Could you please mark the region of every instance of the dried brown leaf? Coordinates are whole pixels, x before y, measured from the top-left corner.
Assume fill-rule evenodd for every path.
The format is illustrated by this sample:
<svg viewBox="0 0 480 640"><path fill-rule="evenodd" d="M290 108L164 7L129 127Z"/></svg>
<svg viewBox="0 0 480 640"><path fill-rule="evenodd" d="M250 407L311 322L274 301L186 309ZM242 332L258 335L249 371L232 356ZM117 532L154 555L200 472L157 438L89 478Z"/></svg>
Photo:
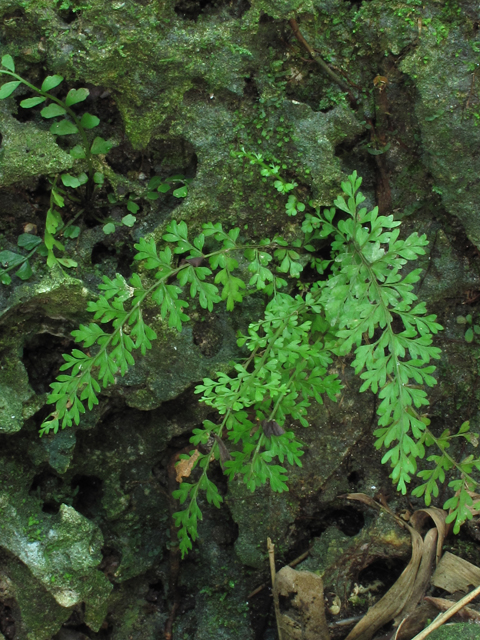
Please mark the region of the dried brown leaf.
<svg viewBox="0 0 480 640"><path fill-rule="evenodd" d="M189 477L193 469L196 462L200 455L199 451L195 449L194 453L187 459L181 459L176 465L176 480L178 483L182 483L183 479Z"/></svg>
<svg viewBox="0 0 480 640"><path fill-rule="evenodd" d="M389 513L395 518L398 523L408 528L412 539L412 555L409 563L397 581L391 588L366 614L350 633L345 640L370 640L379 628L391 620L396 618L405 622L423 596L428 585L433 568L434 562L440 551L445 534L445 523L446 513L442 510L433 508L420 510L413 515L411 519L412 526L405 523L384 506ZM372 498L364 494L347 494L347 498L359 501L371 507L377 509L381 506ZM425 521L429 518L433 519L437 529L429 529L424 541L416 528L421 528Z"/></svg>
<svg viewBox="0 0 480 640"><path fill-rule="evenodd" d="M465 560L454 555L449 552L445 552L437 567L432 579L432 584L451 593L458 591L468 591L471 584L475 587L480 585L480 568Z"/></svg>
<svg viewBox="0 0 480 640"><path fill-rule="evenodd" d="M397 581L381 599L372 607L368 611L362 619L347 636L346 640L370 640L379 629L385 624L393 619L401 612L413 590L415 580L422 557L423 541L419 533L409 526L409 530L412 538L412 555L409 563Z"/></svg>
<svg viewBox="0 0 480 640"><path fill-rule="evenodd" d="M446 535L447 526L445 522L447 516L447 512L441 509L434 507L430 507L428 508L420 509L414 512L410 521L417 531L420 531L424 525L425 521L431 518L435 524L438 531L436 558L436 563L438 563L442 554L443 543Z"/></svg>

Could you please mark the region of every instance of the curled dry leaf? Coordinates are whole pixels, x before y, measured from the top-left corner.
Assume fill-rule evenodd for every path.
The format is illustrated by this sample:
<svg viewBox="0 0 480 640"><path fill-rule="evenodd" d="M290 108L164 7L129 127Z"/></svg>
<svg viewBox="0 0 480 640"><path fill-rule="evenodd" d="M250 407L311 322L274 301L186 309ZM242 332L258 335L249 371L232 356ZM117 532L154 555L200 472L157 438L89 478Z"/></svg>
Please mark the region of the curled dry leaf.
<svg viewBox="0 0 480 640"><path fill-rule="evenodd" d="M195 449L194 453L187 459L182 459L177 463L176 468L176 480L178 483L182 483L183 479L189 477L193 469L196 462L200 455L199 451Z"/></svg>
<svg viewBox="0 0 480 640"><path fill-rule="evenodd" d="M397 581L377 603L369 609L367 613L347 636L346 640L370 640L381 627L398 616L406 605L413 591L415 580L422 557L423 541L419 533L414 529L392 514L403 526L407 526L412 539L412 555L409 563ZM348 494L348 498L362 502L377 509L379 505L371 498L363 494Z"/></svg>
<svg viewBox="0 0 480 640"><path fill-rule="evenodd" d="M446 520L447 514L444 510L433 507L416 510L410 520L411 523L417 531L421 532L422 529L427 519L431 518L435 524L438 532L436 562L438 565L442 552L443 544L447 530Z"/></svg>
<svg viewBox="0 0 480 640"><path fill-rule="evenodd" d="M439 509L432 508L420 510L414 513L408 524L394 514L385 506L381 507L376 501L364 494L347 494L347 498L359 501L376 509L383 508L394 517L397 522L408 529L412 539L412 555L409 563L397 581L377 603L369 609L367 613L348 635L346 640L370 640L381 627L392 620L397 624L410 616L423 596L429 583L435 560L439 555L445 534L445 523L446 513ZM431 518L437 527L429 530L423 540L418 530L423 526L426 520Z"/></svg>

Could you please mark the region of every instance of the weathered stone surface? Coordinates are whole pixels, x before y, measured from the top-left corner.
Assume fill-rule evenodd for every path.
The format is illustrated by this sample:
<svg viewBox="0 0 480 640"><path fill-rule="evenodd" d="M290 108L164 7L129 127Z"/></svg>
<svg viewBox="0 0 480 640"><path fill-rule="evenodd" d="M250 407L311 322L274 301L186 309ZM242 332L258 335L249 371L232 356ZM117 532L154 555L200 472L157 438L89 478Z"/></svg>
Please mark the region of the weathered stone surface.
<svg viewBox="0 0 480 640"><path fill-rule="evenodd" d="M469 106L469 102L475 99L472 93L473 82L471 65L475 68L478 55L473 42L462 41L461 29L457 27L452 29L440 48L434 35L423 37L418 47L401 62L401 69L411 77L418 91L415 109L422 137L424 163L435 179L434 189L441 197L443 205L449 213L459 218L469 238L476 246L480 247L480 225L478 213L478 201L480 196L478 148L480 141L480 130L477 124L475 113Z"/></svg>
<svg viewBox="0 0 480 640"><path fill-rule="evenodd" d="M0 516L0 567L14 618L18 640L49 640L70 617L55 640L82 640L84 625L115 640L154 640L163 634L171 607L170 514L179 507L172 503L166 471L174 453L186 446L189 434L209 413L197 405L191 386L237 359L236 332L258 318L265 300L252 294L232 316L218 306L211 314L192 303L191 321L180 335L168 329L152 308L147 310L159 338L146 356L138 356L128 375L102 391L100 407L82 417L80 427L38 440L36 431L47 410L45 397L62 361L61 354L73 346L69 333L81 322L91 321L86 306L104 275L131 274L132 244L149 232L159 243L170 218L184 219L195 233L206 220L238 227L251 238L298 235L298 220L284 216L284 196L229 152L242 148L277 158L308 200L330 207L342 179L355 168L363 177L367 202L374 206L379 156L385 160L394 217L405 220L403 229L427 234L431 243L420 263L425 270L417 292L442 314L444 351L430 416L436 429L451 428L465 418L478 423L478 345L464 342L464 327L456 323L456 315L475 314L480 279L478 257L468 240L479 247L478 199L478 64L477 5L471 1L399 4L373 0L359 4L335 0L215 0L199 3L192 0L117 1L106 11L104 1L0 0L0 53L14 56L18 72L38 86L47 74L60 73L66 79L57 91L88 85L92 96L85 105L103 115L98 132L118 146L100 161L119 201L129 193L144 193L147 177L185 173L194 178L187 199L164 198L142 205L142 219L135 227L107 237L94 219L66 247L80 265L70 276L47 268L43 258L34 258L32 281L0 287L0 457L2 508ZM272 494L268 487L251 496L239 482L226 487L220 469L212 465L227 504L220 513L201 501L203 517L195 550L180 566L181 601L173 637L200 640L258 637L260 624L247 618L246 597L267 575L265 540L270 534L282 559L314 537L314 546L304 568L325 573L325 580L348 591L355 570L376 558L406 555L408 542L381 519L348 539L324 515L346 507L337 497L350 490L383 491L390 483L368 436L375 424L376 405L371 396L359 393L347 359L333 365L347 385L337 403L311 407L309 429L300 432L306 448L302 468L289 472L289 493ZM42 235L48 202L44 179L72 166L68 140L54 139L37 110L26 114L17 101L27 94L20 91L0 104L0 249L14 250L23 225L33 221ZM297 45L287 22L295 16L310 45L349 83L361 106L354 112L342 92ZM378 77L384 77L388 107L380 123ZM363 558L360 547L369 543L371 554ZM111 212L117 225L122 207Z"/></svg>

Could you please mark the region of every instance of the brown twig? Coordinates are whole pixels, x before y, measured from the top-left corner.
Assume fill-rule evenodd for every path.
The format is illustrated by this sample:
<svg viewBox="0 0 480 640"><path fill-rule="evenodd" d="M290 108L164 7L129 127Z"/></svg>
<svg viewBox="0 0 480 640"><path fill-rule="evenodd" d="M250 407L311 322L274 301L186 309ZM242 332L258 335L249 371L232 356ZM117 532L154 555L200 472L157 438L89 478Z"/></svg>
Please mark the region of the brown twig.
<svg viewBox="0 0 480 640"><path fill-rule="evenodd" d="M180 569L180 561L181 559L178 541L178 532L173 515L177 508L177 504L171 494L177 488L176 471L175 466L179 459L180 454L187 453L191 450L191 445L188 446L174 454L169 461L167 469L168 477L168 486L170 498L170 516L171 520L170 531L171 538L170 540L169 577L169 594L172 601L172 605L169 616L165 625L164 636L165 640L172 640L172 630L176 615L180 602L180 593L178 588L178 584Z"/></svg>
<svg viewBox="0 0 480 640"><path fill-rule="evenodd" d="M269 536L267 539L267 545L269 557L270 570L271 574L272 590L274 593L274 597L275 615L276 619L278 636L279 640L282 640L282 631L280 625L280 612L279 608L278 595L275 594L275 579L276 575L275 560L274 549L275 545L274 545L271 540Z"/></svg>
<svg viewBox="0 0 480 640"><path fill-rule="evenodd" d="M309 54L311 57L330 78L344 91L348 94L352 108L357 108L357 102L355 97L351 91L349 86L329 67L319 54L318 55L305 39L300 31L297 21L292 18L289 22L295 36L298 41Z"/></svg>
<svg viewBox="0 0 480 640"><path fill-rule="evenodd" d="M412 640L423 640L433 631L442 625L472 600L480 594L480 585L478 587L465 596L446 611L438 616L432 623L421 632L415 636Z"/></svg>

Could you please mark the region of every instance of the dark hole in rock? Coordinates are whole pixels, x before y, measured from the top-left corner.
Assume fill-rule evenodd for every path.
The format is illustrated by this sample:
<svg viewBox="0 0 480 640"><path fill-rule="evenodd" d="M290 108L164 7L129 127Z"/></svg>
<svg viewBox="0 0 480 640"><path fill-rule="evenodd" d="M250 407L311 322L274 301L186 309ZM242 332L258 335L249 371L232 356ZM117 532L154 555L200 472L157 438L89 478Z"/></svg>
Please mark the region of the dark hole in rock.
<svg viewBox="0 0 480 640"><path fill-rule="evenodd" d="M83 624L78 627L73 628L65 626L63 626L57 634L53 636L52 640L89 640L92 636L90 635L91 631L86 624ZM96 633L95 638L99 637Z"/></svg>
<svg viewBox="0 0 480 640"><path fill-rule="evenodd" d="M157 606L158 607L162 607L164 590L163 583L160 581L153 584L149 585L149 589L145 597L146 601Z"/></svg>
<svg viewBox="0 0 480 640"><path fill-rule="evenodd" d="M350 484L355 485L359 483L362 478L362 474L361 474L357 471L353 471L348 475L347 479L349 483Z"/></svg>
<svg viewBox="0 0 480 640"><path fill-rule="evenodd" d="M259 24L272 23L276 20L265 12L261 12L261 14L259 20Z"/></svg>
<svg viewBox="0 0 480 640"><path fill-rule="evenodd" d="M91 261L93 265L97 264L101 264L110 260L116 256L116 251L114 247L110 247L106 246L103 242L98 242L93 246L91 257Z"/></svg>
<svg viewBox="0 0 480 640"><path fill-rule="evenodd" d="M63 496L63 487L64 483L62 479L48 470L43 470L35 476L29 490L29 494L39 497L43 502L42 511L46 513L53 514L58 513Z"/></svg>
<svg viewBox="0 0 480 640"><path fill-rule="evenodd" d="M385 593L397 580L405 568L406 564L405 560L394 558L379 558L359 573L357 582L364 587L377 581L383 583L378 593Z"/></svg>
<svg viewBox="0 0 480 640"><path fill-rule="evenodd" d="M101 207L89 209L82 215L83 221L87 228L93 228L101 224L105 224L107 218L112 214L112 210L111 210L106 207L99 206Z"/></svg>
<svg viewBox="0 0 480 640"><path fill-rule="evenodd" d="M0 631L3 635L6 640L15 640L16 636L15 625L15 621L11 614L11 608L6 604L0 602Z"/></svg>
<svg viewBox="0 0 480 640"><path fill-rule="evenodd" d="M42 511L45 513L52 515L56 515L59 511L60 508L58 503L52 502L45 502L42 506Z"/></svg>
<svg viewBox="0 0 480 640"><path fill-rule="evenodd" d="M78 628L84 624L85 611L85 607L83 603L74 605L72 612L70 616L67 621L63 625L63 627Z"/></svg>
<svg viewBox="0 0 480 640"><path fill-rule="evenodd" d="M92 250L91 258L92 264L100 264L109 265L112 270L119 273L125 278L129 278L132 274L132 265L134 257L134 251L131 244L125 243L119 250L110 244L106 244L111 241L107 240L104 242L102 241L95 244ZM119 227L120 232L124 230L124 227ZM108 273L109 276L113 277L113 274Z"/></svg>
<svg viewBox="0 0 480 640"><path fill-rule="evenodd" d="M14 93L12 97L16 103L17 107L16 113L12 114L17 121L24 123L30 121L35 120L36 116L39 112L38 108L24 108L19 105L24 99L34 97L38 97L38 94L32 91L32 92L27 94L23 93ZM42 109L45 105L40 103L39 107ZM27 153L30 151L26 149Z"/></svg>
<svg viewBox="0 0 480 640"><path fill-rule="evenodd" d="M116 271L122 275L126 279L130 278L132 274L132 265L134 258L135 253L131 244L125 244L122 249L118 258L117 267Z"/></svg>
<svg viewBox="0 0 480 640"><path fill-rule="evenodd" d="M319 516L313 518L310 524L310 532L313 537L320 536L329 526L335 526L346 535L350 537L354 536L359 533L364 526L365 522L363 513L353 509L335 509L326 512Z"/></svg>
<svg viewBox="0 0 480 640"><path fill-rule="evenodd" d="M131 145L128 141L124 141L116 147L111 150L108 155L108 162L111 167L116 173L125 175L131 171L142 172L140 171L146 172L147 164L145 155L133 149Z"/></svg>
<svg viewBox="0 0 480 640"><path fill-rule="evenodd" d="M231 18L241 18L250 7L248 0L177 0L174 10L183 19L196 21L200 15L209 15L221 13L224 9L227 16Z"/></svg>
<svg viewBox="0 0 480 640"><path fill-rule="evenodd" d="M187 424L193 421L198 423L198 417L195 421L194 413L198 408L198 395L195 394L195 386L187 389L174 399L166 401L161 405L161 414L165 419L177 421L180 424ZM168 445L178 448L180 442L184 440L185 436L181 435L173 438Z"/></svg>
<svg viewBox="0 0 480 640"><path fill-rule="evenodd" d="M327 265L323 274L320 274L316 264L312 266L312 265L309 261L304 267L300 275L301 282L306 283L310 283L327 280L331 273L331 265ZM319 261L330 260L331 256L331 246L325 245L310 255L311 257Z"/></svg>
<svg viewBox="0 0 480 640"><path fill-rule="evenodd" d="M270 635L270 631L272 631L275 626L273 603L272 593L270 588L264 588L249 600L249 606L250 622L254 635L254 640L266 640L266 638L273 640L277 635ZM256 584L251 586L256 588Z"/></svg>
<svg viewBox="0 0 480 640"><path fill-rule="evenodd" d="M363 132L358 135L350 139L344 141L340 143L335 146L335 155L341 159L348 160L356 146L364 140L369 141L371 135L369 131Z"/></svg>
<svg viewBox="0 0 480 640"><path fill-rule="evenodd" d="M113 581L115 578L115 574L121 562L121 553L115 549L111 547L103 547L101 551L103 556L103 558L99 566L99 568L105 575L109 579Z"/></svg>
<svg viewBox="0 0 480 640"><path fill-rule="evenodd" d="M65 362L61 353L70 353L73 348L73 341L68 338L56 336L46 333L34 335L24 346L22 360L28 375L30 385L37 394L43 394L50 391L50 383L54 381L60 370L60 366Z"/></svg>
<svg viewBox="0 0 480 640"><path fill-rule="evenodd" d="M243 91L244 97L249 98L254 101L257 101L260 96L255 80L253 76L245 77L245 85Z"/></svg>
<svg viewBox="0 0 480 640"><path fill-rule="evenodd" d="M73 489L78 487L78 491L73 501L73 507L80 513L86 517L91 519L98 515L102 509L101 501L103 496L103 481L96 476L77 475L71 480L71 485Z"/></svg>
<svg viewBox="0 0 480 640"><path fill-rule="evenodd" d="M67 24L71 24L78 18L79 14L71 8L62 9L62 6L69 4L65 2L60 6L60 10L57 15Z"/></svg>
<svg viewBox="0 0 480 640"><path fill-rule="evenodd" d="M187 592L187 586L181 585L178 590L180 595L180 601L178 609L178 616L182 615L191 610L195 609L196 601L195 594ZM187 636L192 638L196 635L194 634Z"/></svg>

